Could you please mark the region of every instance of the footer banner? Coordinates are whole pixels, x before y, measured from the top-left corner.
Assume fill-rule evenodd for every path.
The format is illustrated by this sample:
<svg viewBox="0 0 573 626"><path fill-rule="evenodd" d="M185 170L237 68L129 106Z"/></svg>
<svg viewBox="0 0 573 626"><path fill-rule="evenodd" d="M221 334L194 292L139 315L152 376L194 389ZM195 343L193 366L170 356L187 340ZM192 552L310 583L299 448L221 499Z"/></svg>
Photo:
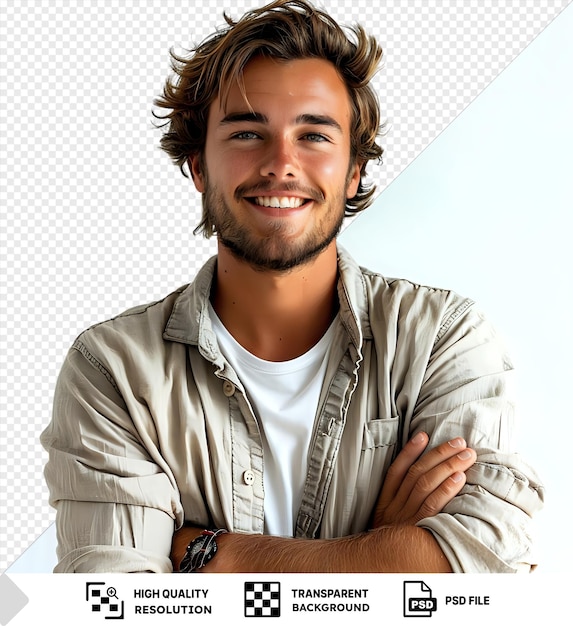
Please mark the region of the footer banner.
<svg viewBox="0 0 573 626"><path fill-rule="evenodd" d="M35 623L95 625L132 624L220 624L222 620L255 624L257 619L275 620L275 624L347 625L356 619L362 624L421 624L500 623L504 620L544 623L550 610L554 616L565 603L565 580L559 575L437 575L356 574L220 575L180 574L161 575L1 574L0 579L0 626L27 626Z"/></svg>

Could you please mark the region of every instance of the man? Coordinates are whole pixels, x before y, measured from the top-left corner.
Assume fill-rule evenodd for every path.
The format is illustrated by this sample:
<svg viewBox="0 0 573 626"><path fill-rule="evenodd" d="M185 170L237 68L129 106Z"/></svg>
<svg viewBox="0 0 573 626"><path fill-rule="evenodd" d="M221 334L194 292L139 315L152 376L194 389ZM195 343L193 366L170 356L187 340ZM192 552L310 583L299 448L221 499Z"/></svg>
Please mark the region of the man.
<svg viewBox="0 0 573 626"><path fill-rule="evenodd" d="M71 348L57 384L53 420L41 438L50 455L46 475L57 517L59 563L55 571L168 572L398 572L527 571L534 565L529 526L544 497L534 472L509 447L513 405L511 395L512 366L489 324L470 301L450 292L385 278L360 268L335 241L345 215L365 209L374 191L362 182L368 161L380 157L378 105L369 84L382 55L378 44L357 27L349 37L329 16L303 1L280 1L250 13L202 43L189 59L175 59L176 81L168 83L158 104L170 112L162 145L182 169L187 167L203 200L202 232L217 235L218 255L203 267L193 282L161 301L132 310L83 332Z"/></svg>

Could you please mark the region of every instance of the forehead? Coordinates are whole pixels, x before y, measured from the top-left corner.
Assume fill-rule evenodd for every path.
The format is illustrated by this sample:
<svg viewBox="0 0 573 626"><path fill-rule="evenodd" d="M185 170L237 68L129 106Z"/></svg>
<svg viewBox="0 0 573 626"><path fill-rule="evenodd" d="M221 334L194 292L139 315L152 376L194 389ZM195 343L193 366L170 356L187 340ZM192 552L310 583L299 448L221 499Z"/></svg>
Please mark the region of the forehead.
<svg viewBox="0 0 573 626"><path fill-rule="evenodd" d="M270 58L258 57L249 61L243 72L243 92L237 80L231 84L225 103L218 97L213 103L211 110L215 117L222 117L232 112L252 110L263 113L271 111L285 115L291 113L293 117L301 113L326 114L336 118L343 126L349 124L351 107L348 91L344 82L333 64L323 59L308 58L285 61Z"/></svg>

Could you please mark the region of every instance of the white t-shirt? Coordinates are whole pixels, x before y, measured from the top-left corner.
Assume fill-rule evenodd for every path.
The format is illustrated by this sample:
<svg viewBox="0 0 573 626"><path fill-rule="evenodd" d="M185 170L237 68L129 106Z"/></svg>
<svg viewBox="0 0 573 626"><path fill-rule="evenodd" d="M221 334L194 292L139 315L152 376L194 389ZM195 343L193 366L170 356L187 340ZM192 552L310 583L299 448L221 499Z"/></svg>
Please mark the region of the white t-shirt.
<svg viewBox="0 0 573 626"><path fill-rule="evenodd" d="M335 330L336 319L320 341L306 353L292 360L281 362L266 361L255 356L243 348L225 328L211 307L213 326L222 353L237 373L243 384L260 426L263 442L264 466L264 490L265 532L272 535L292 536L297 513L301 502L307 467L307 454L314 425L314 421L327 363L329 350Z"/></svg>

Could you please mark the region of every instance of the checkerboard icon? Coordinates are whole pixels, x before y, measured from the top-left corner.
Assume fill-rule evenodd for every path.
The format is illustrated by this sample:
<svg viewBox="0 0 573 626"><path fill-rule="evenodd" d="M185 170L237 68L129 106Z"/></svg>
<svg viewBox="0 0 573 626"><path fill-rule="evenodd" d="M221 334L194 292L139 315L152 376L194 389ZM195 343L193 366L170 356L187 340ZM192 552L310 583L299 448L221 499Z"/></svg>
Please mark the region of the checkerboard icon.
<svg viewBox="0 0 573 626"><path fill-rule="evenodd" d="M280 617L280 582L245 582L244 588L245 592L245 617Z"/></svg>

